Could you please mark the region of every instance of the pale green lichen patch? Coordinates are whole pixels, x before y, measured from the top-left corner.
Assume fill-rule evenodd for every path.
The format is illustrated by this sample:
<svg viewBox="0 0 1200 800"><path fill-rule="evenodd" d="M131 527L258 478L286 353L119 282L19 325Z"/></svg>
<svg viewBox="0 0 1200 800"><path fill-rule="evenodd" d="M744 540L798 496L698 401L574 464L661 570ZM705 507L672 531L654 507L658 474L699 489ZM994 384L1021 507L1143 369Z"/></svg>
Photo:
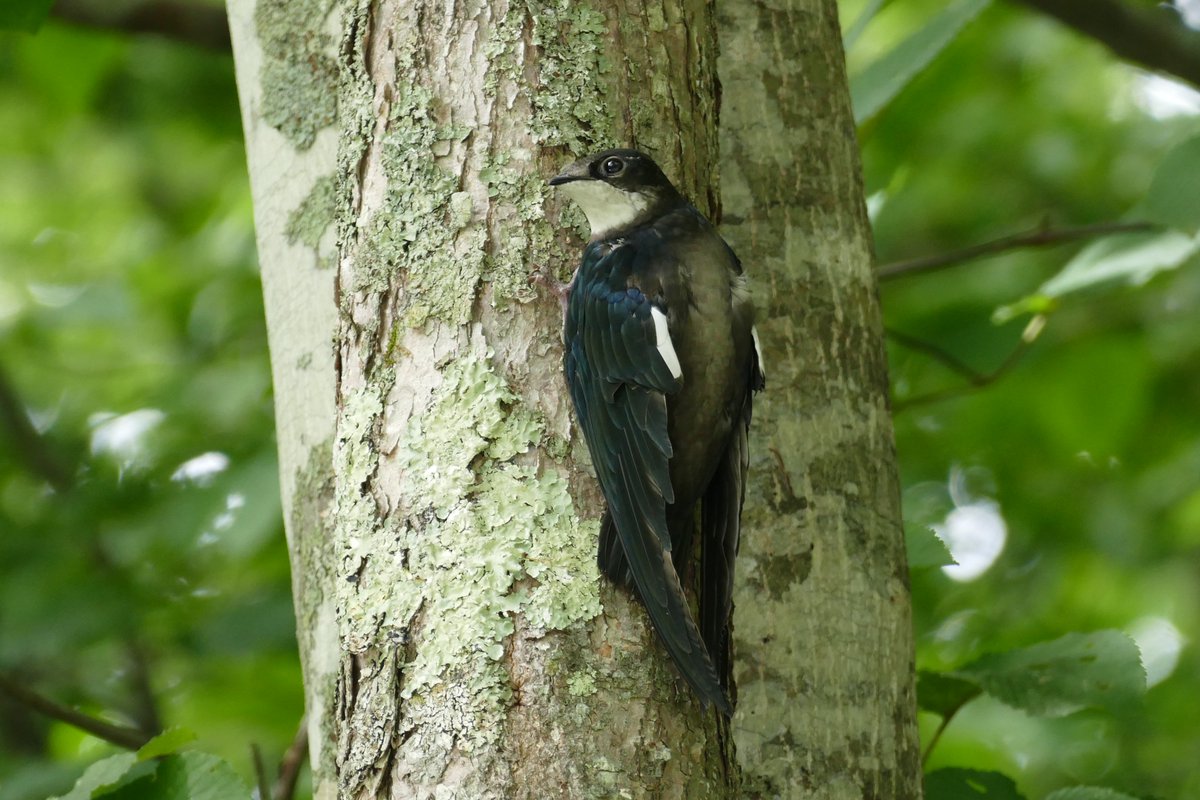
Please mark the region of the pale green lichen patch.
<svg viewBox="0 0 1200 800"><path fill-rule="evenodd" d="M264 58L260 74L262 89L261 113L263 120L281 132L296 147L302 150L311 146L320 130L334 123L337 115L338 69L336 62L328 54L332 42L323 29L333 0L258 0L255 10L255 23Z"/></svg>
<svg viewBox="0 0 1200 800"><path fill-rule="evenodd" d="M507 15L495 25L485 46L490 66L485 88L511 101L519 94L528 98L531 108L529 130L535 141L546 146L565 146L578 155L614 141L617 119L606 100L607 85L613 65L605 54L608 49L608 24L604 14L588 4L566 0L526 0L511 4ZM529 56L524 39L527 20L539 63L539 79L535 86L526 82L522 65Z"/></svg>
<svg viewBox="0 0 1200 800"><path fill-rule="evenodd" d="M530 266L547 263L553 251L554 233L545 217L544 203L547 187L543 176L509 167L510 159L506 156L497 156L481 172L480 177L487 186L489 197L503 215L498 236L484 276L493 286L493 297L496 301L511 300L526 302L537 296L529 281Z"/></svg>
<svg viewBox="0 0 1200 800"><path fill-rule="evenodd" d="M573 153L580 154L613 140L617 118L607 101L606 85L613 65L605 54L608 48L608 26L604 14L587 4L566 0L551 2L527 2L533 20L532 42L540 51L540 83L532 98L533 114L529 127L535 140L547 145L566 145Z"/></svg>
<svg viewBox="0 0 1200 800"><path fill-rule="evenodd" d="M593 695L597 690L594 673L589 672L575 673L567 679L568 690L571 695L577 697L583 697Z"/></svg>
<svg viewBox="0 0 1200 800"><path fill-rule="evenodd" d="M342 457L347 493L341 526L347 639L362 648L379 636L411 642L412 659L402 667L403 691L416 718L436 720L459 743L494 737L510 690L502 661L506 638L514 632L514 615L521 614L534 631L570 626L599 614L598 584L592 564L596 532L580 527L565 478L553 465L539 468L521 458L541 441L544 426L492 369L486 355L476 351L447 364L428 407L411 418L391 455L403 478L397 508L407 522L382 530L369 514L359 487L368 481L370 468L349 452ZM364 420L378 405L362 399L346 412L352 420ZM343 438L343 450L351 450L363 428L354 423ZM383 565L369 565L369 558L383 559Z"/></svg>
<svg viewBox="0 0 1200 800"><path fill-rule="evenodd" d="M382 208L374 214L364 238L355 290L384 291L396 276L402 281L399 325L417 328L432 317L458 326L468 321L484 265L486 231L482 222L473 222L470 196L459 191L459 178L438 164L438 154L448 152L450 146L470 133L461 127L439 125L434 118L432 93L424 87L403 84L395 86L389 125L380 152L389 189Z"/></svg>
<svg viewBox="0 0 1200 800"><path fill-rule="evenodd" d="M315 250L324 234L333 223L336 209L335 179L332 174L318 179L304 200L289 214L285 230L288 244L300 243ZM330 266L326 261L319 266Z"/></svg>

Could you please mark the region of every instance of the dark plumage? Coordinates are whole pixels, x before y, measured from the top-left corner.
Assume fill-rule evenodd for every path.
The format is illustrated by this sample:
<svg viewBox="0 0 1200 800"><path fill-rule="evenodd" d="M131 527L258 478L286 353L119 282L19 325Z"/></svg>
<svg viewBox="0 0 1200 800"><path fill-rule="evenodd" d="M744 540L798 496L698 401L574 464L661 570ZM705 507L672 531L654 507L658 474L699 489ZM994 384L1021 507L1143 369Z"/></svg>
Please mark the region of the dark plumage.
<svg viewBox="0 0 1200 800"><path fill-rule="evenodd" d="M728 636L733 572L748 459L747 438L753 391L763 387L751 307L739 260L706 219L684 199L649 157L634 150L610 150L575 162L549 182L565 190L587 214L593 233L568 291L564 331L566 380L608 507L602 523L598 563L605 576L636 590L669 654L702 702L732 713L727 691L731 667ZM698 503L700 508L700 626L693 619L683 588L693 575L693 541Z"/></svg>

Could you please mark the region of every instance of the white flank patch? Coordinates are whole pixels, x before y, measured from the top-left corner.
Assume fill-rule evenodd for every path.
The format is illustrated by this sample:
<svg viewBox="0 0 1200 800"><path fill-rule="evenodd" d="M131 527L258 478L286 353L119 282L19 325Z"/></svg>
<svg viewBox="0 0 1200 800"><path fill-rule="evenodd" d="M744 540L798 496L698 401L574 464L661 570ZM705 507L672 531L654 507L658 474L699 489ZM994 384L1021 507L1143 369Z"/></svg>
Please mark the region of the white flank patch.
<svg viewBox="0 0 1200 800"><path fill-rule="evenodd" d="M682 375L682 368L670 337L666 315L656 307L652 307L651 312L655 326L656 340L656 347L674 378L679 379Z"/></svg>
<svg viewBox="0 0 1200 800"><path fill-rule="evenodd" d="M757 358L759 372L765 376L765 365L760 340L755 326L752 326L752 331L751 329L753 343Z"/></svg>
<svg viewBox="0 0 1200 800"><path fill-rule="evenodd" d="M602 238L610 232L625 226L638 219L649 206L652 199L644 194L625 192L601 181L593 180L577 180L562 185L562 189L579 205L587 217L594 240Z"/></svg>

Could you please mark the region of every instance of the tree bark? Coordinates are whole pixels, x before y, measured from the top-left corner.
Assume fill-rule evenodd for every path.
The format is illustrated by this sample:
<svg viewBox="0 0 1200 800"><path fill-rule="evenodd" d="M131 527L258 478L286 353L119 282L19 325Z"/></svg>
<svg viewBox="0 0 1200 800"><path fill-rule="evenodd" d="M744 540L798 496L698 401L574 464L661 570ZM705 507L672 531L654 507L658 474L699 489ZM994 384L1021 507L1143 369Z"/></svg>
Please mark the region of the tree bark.
<svg viewBox="0 0 1200 800"><path fill-rule="evenodd" d="M723 101L721 116L723 230L759 287L759 329L766 358L767 389L756 404L751 445L753 459L735 596L735 639L739 708L733 724L749 797L913 799L921 795L921 773L916 725L910 602L888 395L885 350L858 154L835 0L723 0L719 7Z"/></svg>
<svg viewBox="0 0 1200 800"><path fill-rule="evenodd" d="M700 708L671 668L635 603L600 584L594 563L600 501L581 440L573 433L562 379L559 304L530 290L527 273L541 265L569 274L581 247L582 218L546 194L545 179L570 157L626 142L651 151L706 211L715 206L716 98L714 29L708 4L691 0L648 6L618 1L595 7L569 2L445 4L244 0L229 7L255 196L276 385L281 461L318 797L733 797L738 779L727 725Z"/></svg>
<svg viewBox="0 0 1200 800"><path fill-rule="evenodd" d="M230 0L230 15L254 196L275 382L281 467L317 797L734 797L740 780L727 725L700 710L655 640L638 605L599 581L594 563L600 499L582 442L572 429L561 369L559 304L530 290L526 275L540 266L570 274L582 245L582 217L546 193L545 178L577 154L619 144L647 149L706 213L717 213L717 65L712 5L701 0L444 4L321 0ZM747 506L738 643L743 707L735 721L756 796L913 797L918 777L912 728L911 645L879 322L869 267L869 244L833 3L802 2L790 13L736 1L723 8L731 29L725 78L729 223L733 239L764 291L770 389L758 418L757 474Z"/></svg>
<svg viewBox="0 0 1200 800"><path fill-rule="evenodd" d="M336 753L328 734L334 723L334 688L339 669L339 647L333 585L335 580L330 506L333 486L332 451L336 410L333 343L337 322L332 264L334 252L332 188L337 161L338 136L326 113L320 121L308 121L304 88L311 85L298 62L332 63L340 17L326 6L315 10L310 3L299 3L293 16L279 3L230 0L228 10L246 144L271 355L282 502L290 555L298 642L303 672L309 735L309 755L318 799L336 797ZM279 111L292 102L291 114Z"/></svg>

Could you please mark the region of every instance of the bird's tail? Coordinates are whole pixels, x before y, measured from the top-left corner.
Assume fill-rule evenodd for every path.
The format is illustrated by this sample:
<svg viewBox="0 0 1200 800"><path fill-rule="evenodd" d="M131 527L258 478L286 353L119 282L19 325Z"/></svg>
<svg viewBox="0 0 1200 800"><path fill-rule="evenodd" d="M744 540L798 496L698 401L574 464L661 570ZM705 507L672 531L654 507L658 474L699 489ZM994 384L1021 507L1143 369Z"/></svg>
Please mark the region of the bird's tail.
<svg viewBox="0 0 1200 800"><path fill-rule="evenodd" d="M652 572L632 569L611 515L607 511L602 520L598 560L601 571L615 583L632 590L646 609L657 634L682 676L705 706L714 705L726 716L732 716L732 707L688 604L669 550L646 547L647 552L635 554L635 558L649 562L656 559L660 562ZM636 579L639 573L662 575L665 585L654 587L640 585Z"/></svg>

